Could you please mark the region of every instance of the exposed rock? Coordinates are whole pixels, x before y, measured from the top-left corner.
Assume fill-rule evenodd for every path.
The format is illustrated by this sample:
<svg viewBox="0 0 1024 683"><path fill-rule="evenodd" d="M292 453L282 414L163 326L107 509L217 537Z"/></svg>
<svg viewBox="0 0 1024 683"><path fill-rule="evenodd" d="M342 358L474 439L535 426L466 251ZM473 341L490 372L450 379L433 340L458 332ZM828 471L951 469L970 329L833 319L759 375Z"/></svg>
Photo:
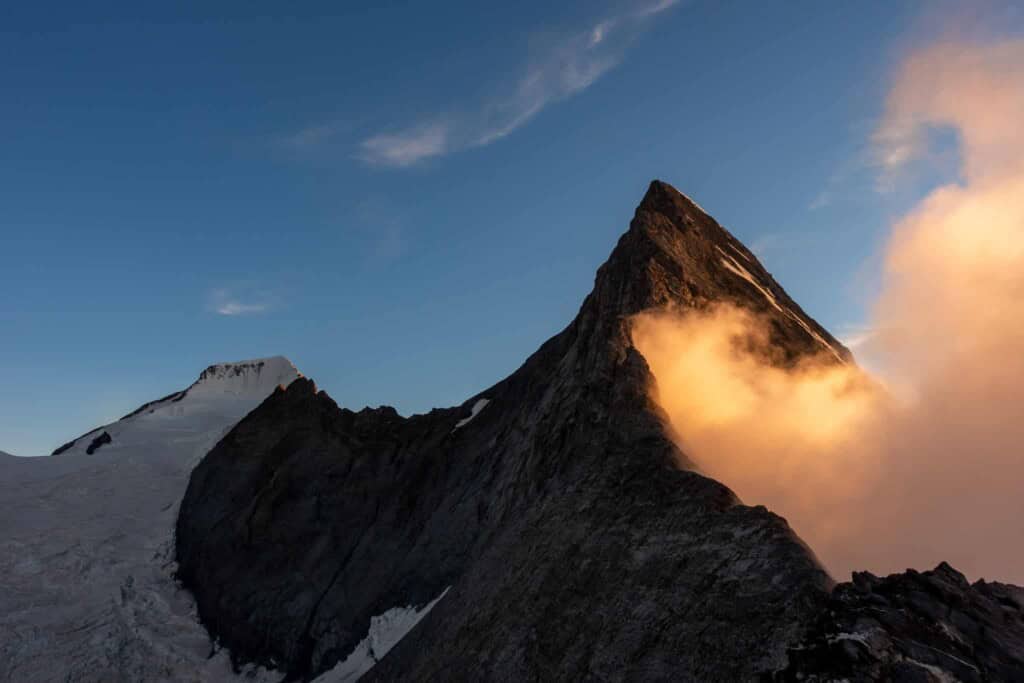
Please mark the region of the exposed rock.
<svg viewBox="0 0 1024 683"><path fill-rule="evenodd" d="M111 437L105 430L98 436L93 438L85 449L87 454L91 455L100 447L111 442ZM52 456L61 455L71 450L78 442L99 430L94 430L83 435L60 446L51 453ZM150 405L157 402L151 402L125 416L122 420L132 417L137 414Z"/></svg>
<svg viewBox="0 0 1024 683"><path fill-rule="evenodd" d="M141 406L120 419L123 420L148 412L153 412L159 407L169 402L177 402L181 400L185 397L187 390L172 393L159 399L145 403Z"/></svg>
<svg viewBox="0 0 1024 683"><path fill-rule="evenodd" d="M109 433L104 430L101 434L92 440L86 450L86 455L91 455L104 445L112 443L112 439Z"/></svg>
<svg viewBox="0 0 1024 683"><path fill-rule="evenodd" d="M775 680L817 682L847 680L853 683L876 681L918 681L929 683L999 681L1024 681L1024 589L1004 584L979 581L971 586L963 575L944 563L922 574L912 570L882 578L866 573L855 573L852 582L838 585L821 617L803 642L790 651L790 664Z"/></svg>
<svg viewBox="0 0 1024 683"><path fill-rule="evenodd" d="M70 441L63 444L54 450L51 454L53 456L61 455L73 447L77 443L78 439L74 439Z"/></svg>

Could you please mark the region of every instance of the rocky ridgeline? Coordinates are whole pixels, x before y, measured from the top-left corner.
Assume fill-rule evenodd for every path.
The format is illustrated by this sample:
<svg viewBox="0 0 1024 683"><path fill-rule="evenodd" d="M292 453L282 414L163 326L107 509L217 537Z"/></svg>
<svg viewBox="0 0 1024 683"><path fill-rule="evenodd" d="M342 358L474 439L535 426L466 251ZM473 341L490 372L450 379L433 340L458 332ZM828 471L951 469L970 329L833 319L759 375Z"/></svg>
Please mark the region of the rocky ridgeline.
<svg viewBox="0 0 1024 683"><path fill-rule="evenodd" d="M814 354L848 362L849 352L798 307L744 246L691 201L664 183L654 181L573 322L534 353L515 373L459 406L405 418L389 408L346 411L304 378L278 390L237 425L195 468L177 520L176 549L180 578L195 595L204 625L240 661L284 668L296 679L308 679L337 665L348 671L357 652L372 665L363 680L670 680L737 681L805 675L792 667L815 664L813 643L838 631L823 621L850 587L833 594L833 581L783 519L763 508L743 506L725 486L690 470L671 437L665 414L648 399L653 376L630 339L629 318L642 311L662 308L697 309L724 301L761 313L769 322L770 335L764 356L781 365ZM416 624L385 656L366 645L382 614L427 604Z"/></svg>
<svg viewBox="0 0 1024 683"><path fill-rule="evenodd" d="M920 681L924 683L1007 681L1024 681L1024 589L1006 584L979 581L972 585L956 570L944 563L933 570L921 573L912 570L881 579L866 572L855 573L852 582L839 584L804 641L790 650L790 664L775 680L815 683L842 680L858 683L874 681Z"/></svg>

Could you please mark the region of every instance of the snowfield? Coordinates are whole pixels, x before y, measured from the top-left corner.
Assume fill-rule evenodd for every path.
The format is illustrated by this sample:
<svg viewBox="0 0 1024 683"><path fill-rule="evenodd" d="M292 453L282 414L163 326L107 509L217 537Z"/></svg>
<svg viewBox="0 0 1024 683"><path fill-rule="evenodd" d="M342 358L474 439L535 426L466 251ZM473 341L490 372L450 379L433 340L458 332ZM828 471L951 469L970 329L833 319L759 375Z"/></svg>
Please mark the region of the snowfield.
<svg viewBox="0 0 1024 683"><path fill-rule="evenodd" d="M315 679L315 683L352 683L358 679L378 662L414 627L419 623L448 592L449 586L438 597L421 607L409 606L392 608L380 615L372 617L368 634L347 657L333 668Z"/></svg>
<svg viewBox="0 0 1024 683"><path fill-rule="evenodd" d="M21 458L0 453L0 680L21 683L61 681L173 681L281 680L281 674L260 669L233 674L227 652L216 651L197 619L192 597L173 582L173 532L178 508L192 469L218 440L280 385L287 385L300 374L288 360L277 357L211 366L190 389L144 407L141 411L82 436L57 457ZM96 440L106 431L109 444Z"/></svg>

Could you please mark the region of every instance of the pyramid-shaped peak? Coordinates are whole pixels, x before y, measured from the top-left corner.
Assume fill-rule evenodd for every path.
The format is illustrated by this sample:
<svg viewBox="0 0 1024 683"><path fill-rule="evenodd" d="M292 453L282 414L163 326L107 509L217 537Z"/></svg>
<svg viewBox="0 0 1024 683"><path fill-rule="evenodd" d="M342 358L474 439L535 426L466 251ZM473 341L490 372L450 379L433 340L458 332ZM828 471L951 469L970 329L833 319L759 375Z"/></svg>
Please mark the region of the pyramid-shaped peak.
<svg viewBox="0 0 1024 683"><path fill-rule="evenodd" d="M691 198L668 183L657 179L652 181L636 211L636 216L632 226L668 222L675 228L673 232L682 234L688 243L685 248L690 251L700 251L697 243L709 243L728 250L732 253L738 252L745 260L756 261L756 257L736 238L713 218L709 212Z"/></svg>
<svg viewBox="0 0 1024 683"><path fill-rule="evenodd" d="M627 233L622 237L608 261L599 271L594 292L598 308L613 317L626 317L654 309L699 310L718 304L730 304L747 310L771 320L772 342L789 361L823 352L841 361L849 360L850 354L840 343L797 305L764 267L753 252L721 225L701 206L666 182L654 179L637 208Z"/></svg>
<svg viewBox="0 0 1024 683"><path fill-rule="evenodd" d="M688 212L696 210L705 215L710 215L698 203L668 183L658 179L652 180L640 205L640 209L659 210L673 210L681 212Z"/></svg>

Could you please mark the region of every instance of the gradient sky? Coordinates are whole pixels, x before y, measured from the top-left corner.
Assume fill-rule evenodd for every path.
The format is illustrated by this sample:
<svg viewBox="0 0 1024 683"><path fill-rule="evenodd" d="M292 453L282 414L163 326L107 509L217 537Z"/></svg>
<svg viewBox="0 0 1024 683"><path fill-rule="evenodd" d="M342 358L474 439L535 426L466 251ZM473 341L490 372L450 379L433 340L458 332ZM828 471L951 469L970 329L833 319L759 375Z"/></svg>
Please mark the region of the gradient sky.
<svg viewBox="0 0 1024 683"><path fill-rule="evenodd" d="M33 456L189 383L210 363L283 353L345 407L392 404L405 414L458 403L513 371L538 345L570 321L652 177L662 178L687 193L753 249L804 309L840 336L856 333L874 286L878 248L890 222L927 189L927 180L880 193L869 147L895 62L925 25L922 2L623 2L369 2L275 3L16 3L0 11L0 325L0 449ZM1020 22L1019 14L1004 9L1000 22Z"/></svg>

